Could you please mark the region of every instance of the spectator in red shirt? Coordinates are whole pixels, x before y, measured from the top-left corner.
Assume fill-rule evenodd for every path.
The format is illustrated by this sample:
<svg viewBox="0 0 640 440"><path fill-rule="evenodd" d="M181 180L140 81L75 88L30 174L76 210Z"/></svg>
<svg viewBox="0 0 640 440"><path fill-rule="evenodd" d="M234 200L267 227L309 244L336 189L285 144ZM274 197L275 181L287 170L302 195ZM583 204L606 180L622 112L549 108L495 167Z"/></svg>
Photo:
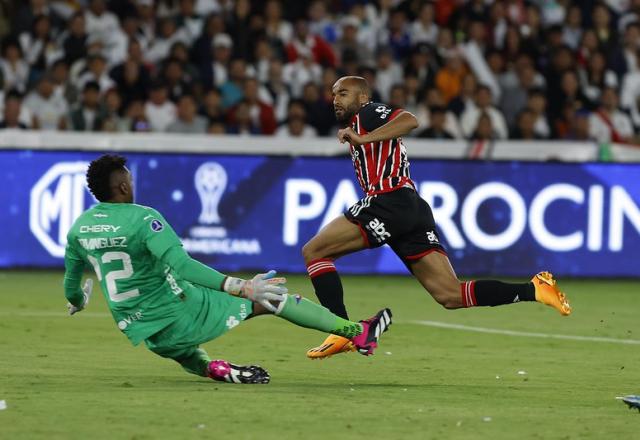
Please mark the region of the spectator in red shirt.
<svg viewBox="0 0 640 440"><path fill-rule="evenodd" d="M317 35L310 35L307 22L300 18L295 25L295 29L294 36L291 41L286 47L286 54L289 62L296 62L300 52L304 53L311 52L314 62L323 66L328 66L335 67L337 61L336 56L331 46L321 37Z"/></svg>
<svg viewBox="0 0 640 440"><path fill-rule="evenodd" d="M243 86L243 92L244 98L241 102L243 106L247 106L252 125L256 128L259 134L270 135L275 132L277 125L274 112L273 107L259 99L258 95L259 83L255 78L245 78ZM229 121L231 125L237 124L237 115L239 104L229 109Z"/></svg>

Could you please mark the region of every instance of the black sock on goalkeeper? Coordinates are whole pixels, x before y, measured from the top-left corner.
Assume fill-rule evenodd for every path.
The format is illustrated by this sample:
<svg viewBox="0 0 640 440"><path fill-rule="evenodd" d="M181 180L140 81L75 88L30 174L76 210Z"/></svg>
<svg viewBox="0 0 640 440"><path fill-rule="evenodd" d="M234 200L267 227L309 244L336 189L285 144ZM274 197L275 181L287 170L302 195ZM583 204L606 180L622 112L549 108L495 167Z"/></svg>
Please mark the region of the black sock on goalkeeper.
<svg viewBox="0 0 640 440"><path fill-rule="evenodd" d="M524 301L535 301L535 288L532 282L522 283L507 283L495 280L480 280L476 281L469 281L460 283L463 307L486 306L495 306L514 303Z"/></svg>

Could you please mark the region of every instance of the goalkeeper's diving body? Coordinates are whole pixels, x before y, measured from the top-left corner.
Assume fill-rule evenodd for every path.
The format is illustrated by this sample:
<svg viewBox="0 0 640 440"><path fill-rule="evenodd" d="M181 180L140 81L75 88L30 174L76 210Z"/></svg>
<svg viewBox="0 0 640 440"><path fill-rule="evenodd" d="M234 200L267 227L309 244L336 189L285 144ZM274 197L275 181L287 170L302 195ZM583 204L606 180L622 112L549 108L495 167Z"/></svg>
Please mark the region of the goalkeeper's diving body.
<svg viewBox="0 0 640 440"><path fill-rule="evenodd" d="M70 229L66 248L64 288L70 315L86 308L91 294L92 282L89 278L82 289L80 285L85 265L93 266L108 305L118 327L135 346L142 341L153 353L177 361L187 372L225 382L240 383L268 383L271 377L260 366L241 366L222 360L211 360L200 344L215 339L244 320L263 314L274 314L297 325L346 337L364 355L373 354L380 336L391 325L391 312L385 308L370 319L356 322L341 318L319 305L297 295L288 295L284 278L274 277L274 270L247 280L224 275L192 259L184 250L178 237L166 220L154 209L133 203L133 184L124 156L105 155L90 163L87 173L88 187L99 203L82 214Z"/></svg>

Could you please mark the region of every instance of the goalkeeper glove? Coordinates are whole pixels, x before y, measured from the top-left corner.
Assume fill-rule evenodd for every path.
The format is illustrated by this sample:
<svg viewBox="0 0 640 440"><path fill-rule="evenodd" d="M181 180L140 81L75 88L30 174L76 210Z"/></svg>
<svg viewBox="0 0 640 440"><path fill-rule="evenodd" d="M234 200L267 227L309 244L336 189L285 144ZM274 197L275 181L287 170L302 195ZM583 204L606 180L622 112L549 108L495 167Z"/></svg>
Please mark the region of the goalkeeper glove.
<svg viewBox="0 0 640 440"><path fill-rule="evenodd" d="M283 277L275 277L276 271L272 270L267 273L256 275L252 280L244 280L239 278L227 277L223 283L223 290L228 293L235 296L239 296L260 304L275 314L277 307L270 302L281 302L285 300L288 290L284 285L287 280Z"/></svg>
<svg viewBox="0 0 640 440"><path fill-rule="evenodd" d="M83 295L83 301L82 305L78 307L70 303L67 303L67 307L69 312L69 315L73 315L78 312L82 310L86 307L89 302L92 292L93 284L93 280L89 277L85 282L85 283L82 289Z"/></svg>

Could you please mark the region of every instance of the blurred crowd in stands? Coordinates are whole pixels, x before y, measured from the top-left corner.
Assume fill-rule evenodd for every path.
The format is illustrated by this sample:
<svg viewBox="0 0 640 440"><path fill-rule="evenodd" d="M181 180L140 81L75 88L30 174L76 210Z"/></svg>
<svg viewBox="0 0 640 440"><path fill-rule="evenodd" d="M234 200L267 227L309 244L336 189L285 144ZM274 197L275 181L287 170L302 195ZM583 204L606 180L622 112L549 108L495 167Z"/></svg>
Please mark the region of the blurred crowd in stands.
<svg viewBox="0 0 640 440"><path fill-rule="evenodd" d="M635 143L640 132L640 0L573 1L569 0L313 0L0 0L0 128L78 131L204 133L307 137L335 135L336 124L332 107L332 84L341 75L358 75L367 78L372 87L372 99L412 111L421 123L414 136L436 139L558 139L583 141Z"/></svg>

